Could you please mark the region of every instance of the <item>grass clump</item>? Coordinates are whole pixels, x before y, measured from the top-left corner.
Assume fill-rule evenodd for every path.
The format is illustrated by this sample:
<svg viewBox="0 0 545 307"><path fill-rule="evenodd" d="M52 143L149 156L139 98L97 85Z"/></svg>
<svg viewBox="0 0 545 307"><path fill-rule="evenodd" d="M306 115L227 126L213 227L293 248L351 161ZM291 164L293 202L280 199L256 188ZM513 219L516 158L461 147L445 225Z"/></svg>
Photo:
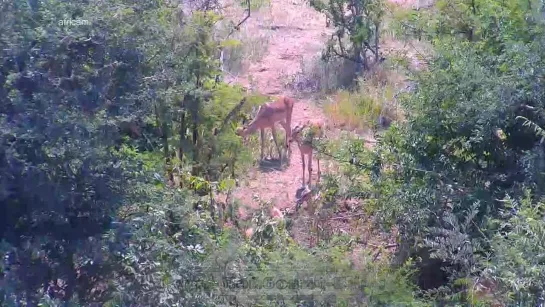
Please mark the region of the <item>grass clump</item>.
<svg viewBox="0 0 545 307"><path fill-rule="evenodd" d="M378 66L376 69L365 74L363 78L359 80L356 88L352 91L344 90L339 91L328 99L329 101L323 106L326 113L338 126L353 129L373 129L377 127L379 123L379 117L384 117L390 120L399 120L402 116L401 111L398 107L396 100L396 94L399 90L402 84L401 77L394 72Z"/></svg>

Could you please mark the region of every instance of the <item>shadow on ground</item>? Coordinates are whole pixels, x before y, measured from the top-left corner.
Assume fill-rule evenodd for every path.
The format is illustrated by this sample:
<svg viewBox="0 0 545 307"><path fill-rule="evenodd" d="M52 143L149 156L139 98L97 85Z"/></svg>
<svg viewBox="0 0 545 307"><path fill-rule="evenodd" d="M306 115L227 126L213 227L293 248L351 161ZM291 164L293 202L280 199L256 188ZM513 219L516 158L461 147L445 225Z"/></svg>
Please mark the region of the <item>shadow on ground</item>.
<svg viewBox="0 0 545 307"><path fill-rule="evenodd" d="M281 171L285 170L288 165L285 161L283 166L281 162L281 160L276 158L269 158L271 159L266 159L262 160L259 164L259 168L261 172L266 173L272 172L275 171Z"/></svg>
<svg viewBox="0 0 545 307"><path fill-rule="evenodd" d="M296 194L295 195L297 199L301 199L302 195L303 197L303 192L305 192L305 187L300 187L296 190ZM308 194L308 189L307 192Z"/></svg>

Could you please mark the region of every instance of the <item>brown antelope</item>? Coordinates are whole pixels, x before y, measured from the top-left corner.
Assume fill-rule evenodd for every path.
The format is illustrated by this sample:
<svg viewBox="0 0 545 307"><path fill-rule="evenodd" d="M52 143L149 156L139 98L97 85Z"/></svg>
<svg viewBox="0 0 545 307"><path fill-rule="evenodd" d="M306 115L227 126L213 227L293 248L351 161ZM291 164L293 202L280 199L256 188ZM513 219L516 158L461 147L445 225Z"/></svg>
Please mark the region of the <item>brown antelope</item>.
<svg viewBox="0 0 545 307"><path fill-rule="evenodd" d="M305 160L304 156L307 155L308 157L308 170L309 176L308 185L311 186L312 164L313 150L315 145L318 140L324 136L324 123L316 121L308 121L304 123L296 125L292 131L291 136L290 142L294 141L297 142L300 151L302 163L303 173L303 187L305 187ZM318 168L318 182L320 179L321 171L320 169L319 158L317 155L316 157Z"/></svg>
<svg viewBox="0 0 545 307"><path fill-rule="evenodd" d="M295 100L292 98L281 96L274 101L260 106L256 116L246 127L238 128L236 134L245 138L245 137L253 133L258 129L260 130L261 140L261 160L263 160L264 146L265 137L264 132L264 128L271 128L273 139L279 154L279 159L282 160L282 154L277 141L275 124L280 123L286 132L285 143L285 148L289 151L289 144L288 140L290 139L291 131L291 120L293 108Z"/></svg>

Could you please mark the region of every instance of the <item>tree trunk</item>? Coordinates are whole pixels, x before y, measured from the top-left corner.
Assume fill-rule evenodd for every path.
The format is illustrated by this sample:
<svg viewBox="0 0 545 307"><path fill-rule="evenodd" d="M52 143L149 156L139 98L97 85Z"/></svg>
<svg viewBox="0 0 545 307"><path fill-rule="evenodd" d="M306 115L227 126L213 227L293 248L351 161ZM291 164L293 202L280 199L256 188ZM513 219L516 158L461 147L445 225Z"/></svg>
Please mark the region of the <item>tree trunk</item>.
<svg viewBox="0 0 545 307"><path fill-rule="evenodd" d="M380 24L381 23L377 22L375 24L375 52L374 50L375 56L375 63L378 63L380 59L379 52L379 41L380 29L379 30Z"/></svg>
<svg viewBox="0 0 545 307"><path fill-rule="evenodd" d="M468 37L469 41L473 41L474 37L474 28L471 26L469 26ZM472 0L471 3L472 11L473 15L476 15L476 7L475 0Z"/></svg>
<svg viewBox="0 0 545 307"><path fill-rule="evenodd" d="M215 209L216 203L214 198L214 194L213 192L214 188L210 182L210 187L209 196L210 200L209 207L209 212L212 219L213 220L217 219L216 218L216 207ZM207 181L209 181L209 178L207 178Z"/></svg>
<svg viewBox="0 0 545 307"><path fill-rule="evenodd" d="M209 151L207 155L206 162L208 176L210 177L212 181L216 181L219 176L219 174L218 169L214 169L211 167L211 163L212 157L216 154L217 146L216 147L217 141L217 137L219 130L218 128L214 128L213 133L213 135L209 142L210 142Z"/></svg>
<svg viewBox="0 0 545 307"><path fill-rule="evenodd" d="M194 153L193 161L196 162L198 161L198 148L197 150L198 142L198 134L199 136L198 129L198 125L195 121L193 124L192 135L192 137Z"/></svg>
<svg viewBox="0 0 545 307"><path fill-rule="evenodd" d="M68 251L65 259L66 271L66 281L65 294L63 298L63 306L69 306L69 302L70 302L73 296L76 282L76 278L75 265L73 259L74 254L71 248L69 246L70 251Z"/></svg>
<svg viewBox="0 0 545 307"><path fill-rule="evenodd" d="M192 138L193 160L192 175L196 176L199 175L200 171L199 153L198 142L198 134L199 136L198 129L198 125L195 118L192 130Z"/></svg>
<svg viewBox="0 0 545 307"><path fill-rule="evenodd" d="M162 126L162 136L161 136L163 144L163 149L165 160L165 161L169 166L171 161L170 156L168 140L168 124L163 119Z"/></svg>
<svg viewBox="0 0 545 307"><path fill-rule="evenodd" d="M355 63L356 65L356 70L355 74L357 78L361 75L362 71L366 69L366 59L364 54L362 57L362 50L361 46L354 46L354 52L353 56L356 61Z"/></svg>
<svg viewBox="0 0 545 307"><path fill-rule="evenodd" d="M169 182L173 182L173 176L171 167L171 163L168 140L168 124L164 117L164 110L162 105L160 106L156 103L155 108L157 126L159 126L161 130L161 137L166 169L166 174Z"/></svg>
<svg viewBox="0 0 545 307"><path fill-rule="evenodd" d="M178 150L178 159L180 160L179 164L183 164L184 149L186 142L186 133L187 129L186 122L186 113L184 108L181 113L180 117L179 138L180 138Z"/></svg>

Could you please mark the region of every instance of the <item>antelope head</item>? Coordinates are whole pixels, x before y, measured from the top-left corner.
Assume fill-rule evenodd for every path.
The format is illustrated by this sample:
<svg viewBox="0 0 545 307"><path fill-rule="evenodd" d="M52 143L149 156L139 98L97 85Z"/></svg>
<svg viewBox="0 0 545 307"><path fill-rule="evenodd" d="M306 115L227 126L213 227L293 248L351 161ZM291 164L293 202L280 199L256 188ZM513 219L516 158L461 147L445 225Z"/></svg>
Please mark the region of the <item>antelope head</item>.
<svg viewBox="0 0 545 307"><path fill-rule="evenodd" d="M310 123L306 122L304 123L299 123L292 129L291 133L291 137L288 141L288 143L291 143L299 138L301 131Z"/></svg>
<svg viewBox="0 0 545 307"><path fill-rule="evenodd" d="M248 131L247 127L238 127L234 133L242 138L243 145L247 146L247 135L249 134Z"/></svg>
<svg viewBox="0 0 545 307"><path fill-rule="evenodd" d="M236 130L236 135L243 137L247 136L246 135L246 130L248 130L244 127L238 127Z"/></svg>
<svg viewBox="0 0 545 307"><path fill-rule="evenodd" d="M243 113L242 126L243 127L238 127L235 132L235 134L244 138L245 137L249 134L247 121L249 120L247 116L244 114Z"/></svg>

